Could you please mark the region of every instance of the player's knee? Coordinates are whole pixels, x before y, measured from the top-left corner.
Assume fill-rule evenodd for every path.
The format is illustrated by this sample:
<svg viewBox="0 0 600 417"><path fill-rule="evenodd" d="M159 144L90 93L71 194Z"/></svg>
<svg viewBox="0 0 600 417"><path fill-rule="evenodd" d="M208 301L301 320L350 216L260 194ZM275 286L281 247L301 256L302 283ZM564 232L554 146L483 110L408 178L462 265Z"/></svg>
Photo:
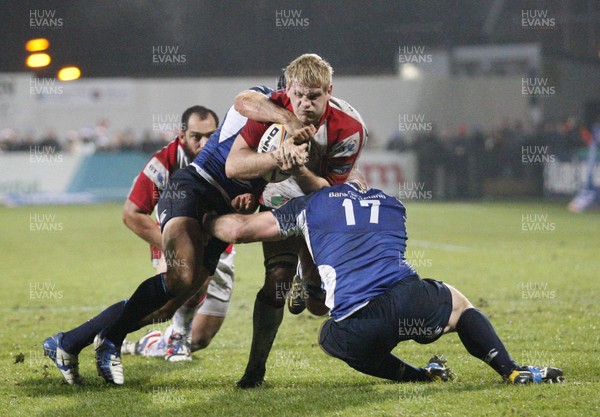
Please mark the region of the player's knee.
<svg viewBox="0 0 600 417"><path fill-rule="evenodd" d="M283 306L288 292L291 288L291 283L295 273L295 266L287 263L280 263L266 267L265 283L262 289L263 296L269 300L272 305Z"/></svg>
<svg viewBox="0 0 600 417"><path fill-rule="evenodd" d="M455 329L460 317L464 311L473 307L469 300L459 291L450 285L446 284L450 291L452 296L452 310L450 318L447 327L444 331L451 331Z"/></svg>
<svg viewBox="0 0 600 417"><path fill-rule="evenodd" d="M213 335L207 334L201 334L196 337L194 336L192 337L192 341L191 345L192 351L201 350L207 348L210 344L213 338Z"/></svg>
<svg viewBox="0 0 600 417"><path fill-rule="evenodd" d="M271 291L267 291L264 287L259 290L257 294L257 300L263 303L271 306L275 308L282 308L285 304L285 295L279 295L275 294Z"/></svg>

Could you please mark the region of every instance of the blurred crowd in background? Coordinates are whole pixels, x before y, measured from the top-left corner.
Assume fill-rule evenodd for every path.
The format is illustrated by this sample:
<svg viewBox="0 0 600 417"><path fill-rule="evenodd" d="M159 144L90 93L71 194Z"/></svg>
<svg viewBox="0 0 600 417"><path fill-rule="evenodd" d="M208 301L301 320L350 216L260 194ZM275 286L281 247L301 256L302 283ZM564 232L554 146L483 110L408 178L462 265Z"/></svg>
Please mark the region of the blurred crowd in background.
<svg viewBox="0 0 600 417"><path fill-rule="evenodd" d="M399 131L386 143L386 149L392 151L415 151L418 162L418 181L425 183L425 189L436 190L447 198L477 198L490 194L521 195L530 195L539 196L543 194L543 173L545 164L556 160L559 155L570 155L578 149L586 148L589 142L590 134L575 117L555 123L546 123L535 128L530 128L520 121L504 121L502 125L487 131L474 126L460 125L451 131L437 132L434 125L430 131L417 133L410 139Z"/></svg>
<svg viewBox="0 0 600 417"><path fill-rule="evenodd" d="M415 132L403 132L398 130L386 141L370 139L367 148L399 152L415 152L417 159L417 179L429 190L434 190L437 194L446 198L479 198L486 195L528 195L539 196L543 194L543 165L558 155L571 153L575 150L585 148L589 139L589 134L575 117L563 121L541 125L534 129L518 121L506 121L496 128L485 130L476 126L460 125L450 130L438 131L433 124L427 131ZM50 149L54 153L92 154L98 152L112 152L137 151L152 154L175 138L176 132L146 131L140 138L133 130L111 131L108 121L100 120L94 128L90 127L68 131L64 137L60 137L49 128L42 137L36 138L31 135L22 135L11 129L0 130L0 152L30 152L32 148ZM523 156L532 155L529 160Z"/></svg>
<svg viewBox="0 0 600 417"><path fill-rule="evenodd" d="M76 153L89 154L97 152L110 152L139 151L150 154L154 153L176 137L177 132L152 131L145 131L141 137L132 130L127 129L122 131L109 129L109 123L105 120L100 120L95 127L85 127L78 130L73 129L68 131L62 138L52 129L47 129L41 137L35 137L30 134L22 134L15 130L7 128L0 132L0 152L29 152L32 147L52 147L53 152Z"/></svg>

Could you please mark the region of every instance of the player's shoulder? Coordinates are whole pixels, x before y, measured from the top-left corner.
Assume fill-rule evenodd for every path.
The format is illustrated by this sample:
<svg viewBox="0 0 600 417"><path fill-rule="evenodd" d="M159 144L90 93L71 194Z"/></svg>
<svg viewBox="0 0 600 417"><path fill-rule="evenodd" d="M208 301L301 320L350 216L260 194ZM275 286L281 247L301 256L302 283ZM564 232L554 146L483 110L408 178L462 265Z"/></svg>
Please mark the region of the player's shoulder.
<svg viewBox="0 0 600 417"><path fill-rule="evenodd" d="M274 90L264 85L260 85L258 86L254 86L249 88L249 90L252 90L260 93L264 95L269 96L273 93L274 93ZM283 91L285 90L280 90Z"/></svg>
<svg viewBox="0 0 600 417"><path fill-rule="evenodd" d="M367 131L361 116L352 106L345 101L337 98L332 98L329 102L329 113L327 117L327 129L330 143L335 142L346 142L349 138L353 143L359 139L362 143L367 137Z"/></svg>
<svg viewBox="0 0 600 417"><path fill-rule="evenodd" d="M355 120L359 123L364 126L364 122L359 112L345 100L335 97L330 97L329 104L336 116L343 118L349 117Z"/></svg>
<svg viewBox="0 0 600 417"><path fill-rule="evenodd" d="M172 171L179 168L181 164L182 165L187 165L182 163L181 159L186 157L182 146L180 141L178 137L170 142L161 149L154 154L151 161L159 161L167 170Z"/></svg>
<svg viewBox="0 0 600 417"><path fill-rule="evenodd" d="M154 154L147 163L142 172L146 176L159 188L164 187L170 174L182 166L186 165L187 160L181 146L178 138L176 138Z"/></svg>

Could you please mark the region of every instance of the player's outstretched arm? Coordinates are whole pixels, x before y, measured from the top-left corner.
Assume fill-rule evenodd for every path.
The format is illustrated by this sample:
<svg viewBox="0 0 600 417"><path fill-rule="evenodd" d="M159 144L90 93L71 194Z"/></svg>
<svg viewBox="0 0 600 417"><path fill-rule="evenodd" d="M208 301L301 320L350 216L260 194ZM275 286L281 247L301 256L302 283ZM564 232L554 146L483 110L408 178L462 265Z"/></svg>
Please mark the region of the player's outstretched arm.
<svg viewBox="0 0 600 417"><path fill-rule="evenodd" d="M262 212L250 215L234 214L230 214L222 216L218 216L212 213L204 215L203 224L203 228L213 236L226 242L233 243L245 243L259 241L270 241L284 239L279 233L275 216L270 212Z"/></svg>
<svg viewBox="0 0 600 417"><path fill-rule="evenodd" d="M150 244L162 249L162 238L160 230L156 223L148 214L143 212L138 206L129 199L127 199L123 207L122 216L124 224L137 235Z"/></svg>
<svg viewBox="0 0 600 417"><path fill-rule="evenodd" d="M266 96L254 90L245 90L236 96L234 107L237 112L250 119L260 122L271 122L284 125L287 131L292 133L304 126L293 112L277 105Z"/></svg>

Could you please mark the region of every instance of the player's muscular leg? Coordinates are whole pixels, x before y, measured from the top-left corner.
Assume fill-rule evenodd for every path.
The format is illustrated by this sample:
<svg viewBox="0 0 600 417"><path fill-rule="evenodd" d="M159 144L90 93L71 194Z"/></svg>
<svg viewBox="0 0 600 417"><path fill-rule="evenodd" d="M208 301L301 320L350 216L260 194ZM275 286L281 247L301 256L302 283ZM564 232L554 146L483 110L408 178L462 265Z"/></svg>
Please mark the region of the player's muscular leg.
<svg viewBox="0 0 600 417"><path fill-rule="evenodd" d="M167 269L165 280L167 291L174 297L163 307L144 319L144 321L151 321L167 320L171 318L177 309L198 291L202 288L206 289L208 282L208 271L197 259L202 259L204 250L206 236L204 234L198 221L190 217L175 217L167 222L163 230L163 245Z"/></svg>
<svg viewBox="0 0 600 417"><path fill-rule="evenodd" d="M176 299L170 299L163 307L144 318L140 323L139 328L143 327L147 325L164 322L171 320L176 311L181 307L180 300ZM205 282L195 294L184 303L192 308L197 306L202 294L205 294L208 288L209 280L205 280ZM202 266L202 270L208 275L208 271Z"/></svg>
<svg viewBox="0 0 600 417"><path fill-rule="evenodd" d="M306 307L312 315L322 316L328 313L329 309L325 304L325 295L321 288L321 278L308 249L304 243L299 251L299 255L305 286L306 284L307 293L304 298Z"/></svg>
<svg viewBox="0 0 600 417"><path fill-rule="evenodd" d="M507 350L488 319L482 312L474 308L467 298L450 285L445 284L450 290L452 295L453 309L448 323L444 331L457 331L461 341L470 354L484 361L503 377L506 378L519 366L512 360Z"/></svg>
<svg viewBox="0 0 600 417"><path fill-rule="evenodd" d="M450 290L452 297L452 311L448 323L444 329L444 333L455 331L458 322L463 312L464 311L469 308L473 308L473 306L467 298L459 291L453 287L445 283L446 287Z"/></svg>
<svg viewBox="0 0 600 417"><path fill-rule="evenodd" d="M204 314L196 314L192 323L192 333L191 350L194 351L206 348L211 343L212 339L218 332L226 317L213 316Z"/></svg>
<svg viewBox="0 0 600 417"><path fill-rule="evenodd" d="M298 239L289 239L279 242L263 242L266 272L264 285L258 293L255 301L253 315L253 335L249 360L244 375L237 384L240 388L252 388L262 384L266 370L266 362L279 327L283 318L283 307L285 303L285 297L291 286L297 263Z"/></svg>

